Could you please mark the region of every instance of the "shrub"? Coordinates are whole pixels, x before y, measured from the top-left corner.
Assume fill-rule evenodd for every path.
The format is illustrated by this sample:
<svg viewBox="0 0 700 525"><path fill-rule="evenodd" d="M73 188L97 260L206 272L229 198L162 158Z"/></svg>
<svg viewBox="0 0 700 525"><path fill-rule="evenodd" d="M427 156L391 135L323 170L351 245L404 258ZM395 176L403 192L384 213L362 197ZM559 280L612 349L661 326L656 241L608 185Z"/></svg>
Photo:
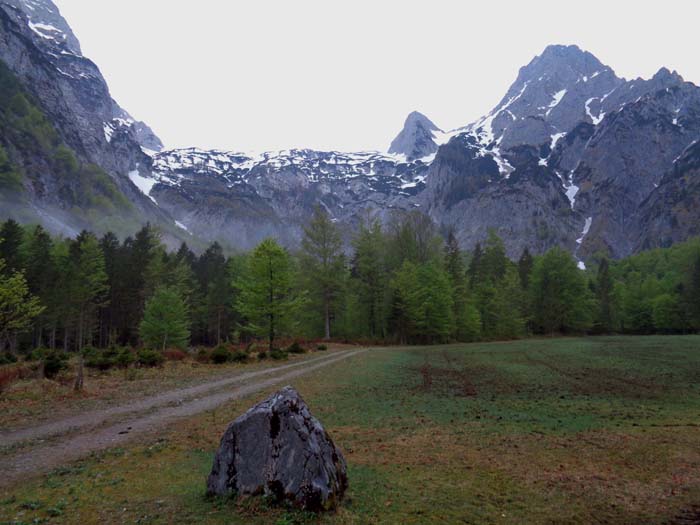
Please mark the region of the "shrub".
<svg viewBox="0 0 700 525"><path fill-rule="evenodd" d="M171 361L181 361L187 358L187 353L179 349L173 348L164 351L163 354L166 360Z"/></svg>
<svg viewBox="0 0 700 525"><path fill-rule="evenodd" d="M17 362L17 358L15 355L8 351L5 352L1 354L0 355L0 365L13 364Z"/></svg>
<svg viewBox="0 0 700 525"><path fill-rule="evenodd" d="M288 347L286 351L289 353L296 354L302 354L306 353L306 351L299 343L295 341Z"/></svg>
<svg viewBox="0 0 700 525"><path fill-rule="evenodd" d="M204 348L200 348L197 352L196 356L196 360L201 363L208 363L210 360L210 355L208 350Z"/></svg>
<svg viewBox="0 0 700 525"><path fill-rule="evenodd" d="M320 344L316 346L317 351L327 351L328 349L327 345L323 344Z"/></svg>
<svg viewBox="0 0 700 525"><path fill-rule="evenodd" d="M230 360L234 362L242 363L247 361L249 356L248 355L245 351L241 350L237 350L230 355Z"/></svg>
<svg viewBox="0 0 700 525"><path fill-rule="evenodd" d="M288 358L288 354L286 351L278 349L273 349L270 353L270 357L275 360L285 360Z"/></svg>
<svg viewBox="0 0 700 525"><path fill-rule="evenodd" d="M227 347L223 345L221 345L214 349L214 350L211 354L211 361L215 364L222 364L227 362L230 358L230 353Z"/></svg>
<svg viewBox="0 0 700 525"><path fill-rule="evenodd" d="M105 350L101 350L87 345L83 350L84 363L87 367L105 371L115 366L118 353L118 350L114 347Z"/></svg>
<svg viewBox="0 0 700 525"><path fill-rule="evenodd" d="M26 361L42 361L47 353L51 352L51 349L40 347L33 350L30 354L26 356Z"/></svg>
<svg viewBox="0 0 700 525"><path fill-rule="evenodd" d="M62 352L56 351L50 351L44 354L43 361L44 377L51 379L55 378L59 372L67 368L68 355Z"/></svg>
<svg viewBox="0 0 700 525"><path fill-rule="evenodd" d="M121 368L127 368L136 362L137 357L130 347L121 347L118 352L115 359L115 365Z"/></svg>
<svg viewBox="0 0 700 525"><path fill-rule="evenodd" d="M268 358L268 354L267 351L261 350L259 350L257 356L258 360L264 360Z"/></svg>
<svg viewBox="0 0 700 525"><path fill-rule="evenodd" d="M153 350L147 349L143 349L138 352L137 357L138 362L141 366L152 367L160 366L163 362L165 358L161 353Z"/></svg>

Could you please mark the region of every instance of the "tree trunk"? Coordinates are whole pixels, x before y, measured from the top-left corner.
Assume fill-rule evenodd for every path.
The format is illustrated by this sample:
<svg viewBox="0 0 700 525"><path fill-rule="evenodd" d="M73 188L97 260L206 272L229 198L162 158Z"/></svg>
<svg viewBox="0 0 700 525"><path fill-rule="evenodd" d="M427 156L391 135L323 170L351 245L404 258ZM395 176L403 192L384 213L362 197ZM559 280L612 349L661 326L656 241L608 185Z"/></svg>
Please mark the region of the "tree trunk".
<svg viewBox="0 0 700 525"><path fill-rule="evenodd" d="M79 391L83 390L84 378L84 358L82 353L83 343L83 321L84 315L82 310L79 317L79 322L77 342L79 358L78 365L78 370L74 386L74 390Z"/></svg>
<svg viewBox="0 0 700 525"><path fill-rule="evenodd" d="M329 300L326 298L324 301L324 309L325 333L324 340L330 340L331 336L330 327L330 309Z"/></svg>
<svg viewBox="0 0 700 525"><path fill-rule="evenodd" d="M78 391L82 391L84 383L84 358L81 352L79 356L78 370L74 386L74 390Z"/></svg>

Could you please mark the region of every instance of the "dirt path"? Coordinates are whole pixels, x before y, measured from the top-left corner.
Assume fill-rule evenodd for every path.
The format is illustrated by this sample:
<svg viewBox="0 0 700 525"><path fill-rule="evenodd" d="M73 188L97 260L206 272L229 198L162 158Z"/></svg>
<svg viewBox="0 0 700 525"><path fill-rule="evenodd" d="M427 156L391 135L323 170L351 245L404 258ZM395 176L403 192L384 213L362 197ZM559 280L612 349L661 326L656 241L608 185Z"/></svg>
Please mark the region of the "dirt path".
<svg viewBox="0 0 700 525"><path fill-rule="evenodd" d="M69 436L0 457L3 467L3 475L0 479L0 486L10 485L29 475L49 471L59 466L81 458L92 452L101 450L121 444L140 434L165 426L177 419L195 415L213 409L226 402L246 396L364 352L364 350L346 350L321 357L259 371L241 374L233 377L160 394L132 403L99 411L94 411L66 419L20 430L0 437L0 445L7 446L29 440L42 438L75 431ZM110 418L126 414L130 416L117 423L109 422ZM244 381L266 375L273 376L248 383ZM244 383L234 389L226 388L237 383ZM98 426L106 422L107 426Z"/></svg>

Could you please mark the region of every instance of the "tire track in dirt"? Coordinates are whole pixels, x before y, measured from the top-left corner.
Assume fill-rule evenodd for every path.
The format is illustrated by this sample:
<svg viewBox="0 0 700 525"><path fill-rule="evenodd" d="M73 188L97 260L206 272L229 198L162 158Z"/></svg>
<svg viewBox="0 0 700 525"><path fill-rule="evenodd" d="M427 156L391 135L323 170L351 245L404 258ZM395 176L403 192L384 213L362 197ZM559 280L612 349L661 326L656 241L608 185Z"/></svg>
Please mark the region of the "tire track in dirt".
<svg viewBox="0 0 700 525"><path fill-rule="evenodd" d="M335 353L320 357L296 362L252 372L246 372L184 388L172 390L109 408L93 410L58 420L9 432L0 432L0 447L9 447L25 441L48 438L54 436L64 434L87 427L95 427L113 417L140 412L144 412L153 408L175 403L180 403L197 396L254 378L328 359L339 354Z"/></svg>
<svg viewBox="0 0 700 525"><path fill-rule="evenodd" d="M311 366L293 370L284 374L243 385L233 390L213 394L186 402L176 406L167 406L145 415L141 415L107 427L82 433L2 458L3 468L3 475L0 479L0 486L8 486L28 476L49 471L57 467L84 457L90 453L113 447L126 442L141 434L160 428L178 419L189 417L211 410L226 402L238 399L275 385L298 377L329 365L360 354L367 350L355 350L335 354L318 360ZM308 360L299 364L309 364Z"/></svg>

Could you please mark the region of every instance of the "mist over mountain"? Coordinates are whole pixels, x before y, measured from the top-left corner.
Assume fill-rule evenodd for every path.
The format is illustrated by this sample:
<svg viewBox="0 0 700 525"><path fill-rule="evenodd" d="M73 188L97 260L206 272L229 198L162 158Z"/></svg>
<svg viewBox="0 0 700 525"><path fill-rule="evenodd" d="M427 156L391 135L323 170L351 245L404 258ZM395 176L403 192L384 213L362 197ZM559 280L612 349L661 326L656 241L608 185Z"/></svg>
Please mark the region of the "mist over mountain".
<svg viewBox="0 0 700 525"><path fill-rule="evenodd" d="M168 243L220 241L230 249L247 249L271 235L294 248L316 205L323 206L349 239L359 222L373 217L386 222L392 214L421 210L442 229L454 228L463 249L471 249L494 229L504 240L509 255L516 258L526 246L535 254L562 245L582 262L599 251L619 258L653 246L666 246L698 234L700 219L697 142L700 137L700 89L664 67L650 79L625 80L591 54L574 46L551 45L521 69L500 102L476 121L446 132L420 112L411 112L386 152L346 152L299 149L274 152L246 153L193 148L166 151L156 134L115 102L97 66L82 54L78 39L51 0L0 0L0 110L2 133L0 141L6 161L0 163L0 198L3 216L46 225L52 231L72 235L85 227L100 232L112 229L123 235L147 220L161 227Z"/></svg>

